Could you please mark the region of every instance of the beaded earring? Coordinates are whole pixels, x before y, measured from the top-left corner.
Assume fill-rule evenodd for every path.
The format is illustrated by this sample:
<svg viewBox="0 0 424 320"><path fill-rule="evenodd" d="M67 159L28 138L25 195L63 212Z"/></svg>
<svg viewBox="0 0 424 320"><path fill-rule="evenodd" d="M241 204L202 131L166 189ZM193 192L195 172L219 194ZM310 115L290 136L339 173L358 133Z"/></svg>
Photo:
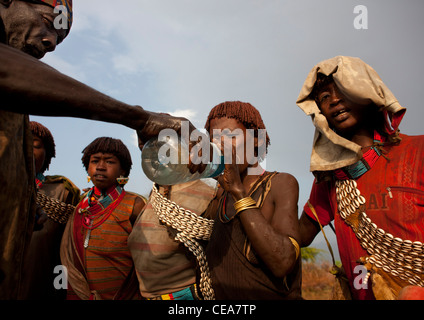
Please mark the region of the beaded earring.
<svg viewBox="0 0 424 320"><path fill-rule="evenodd" d="M128 177L124 177L121 175L120 177L116 179L118 183L118 184L123 185L127 184L129 180L129 178Z"/></svg>
<svg viewBox="0 0 424 320"><path fill-rule="evenodd" d="M88 174L87 179L88 184L91 180L91 178Z"/></svg>

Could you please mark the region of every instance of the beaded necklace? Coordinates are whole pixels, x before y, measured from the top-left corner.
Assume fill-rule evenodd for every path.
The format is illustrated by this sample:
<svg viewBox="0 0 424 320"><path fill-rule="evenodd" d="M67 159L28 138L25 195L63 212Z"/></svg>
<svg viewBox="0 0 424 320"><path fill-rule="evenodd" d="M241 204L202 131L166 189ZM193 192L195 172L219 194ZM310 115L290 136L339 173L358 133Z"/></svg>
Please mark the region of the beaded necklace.
<svg viewBox="0 0 424 320"><path fill-rule="evenodd" d="M37 173L35 179L36 184L37 188L41 188L45 180L45 176L41 173Z"/></svg>
<svg viewBox="0 0 424 320"><path fill-rule="evenodd" d="M357 179L371 169L376 162L383 153L379 147L383 145L386 139L376 131L374 131L374 143L363 155L362 159L355 163L351 165L335 170L334 171L334 175L336 180L340 180Z"/></svg>
<svg viewBox="0 0 424 320"><path fill-rule="evenodd" d="M77 212L82 215L82 227L88 230L84 242L84 248L88 247L89 240L92 230L100 226L109 217L112 212L119 204L123 198L125 194L125 190L119 185L112 188L110 192L103 194L95 187L90 190L87 195L77 208ZM94 224L94 220L101 218L99 221Z"/></svg>

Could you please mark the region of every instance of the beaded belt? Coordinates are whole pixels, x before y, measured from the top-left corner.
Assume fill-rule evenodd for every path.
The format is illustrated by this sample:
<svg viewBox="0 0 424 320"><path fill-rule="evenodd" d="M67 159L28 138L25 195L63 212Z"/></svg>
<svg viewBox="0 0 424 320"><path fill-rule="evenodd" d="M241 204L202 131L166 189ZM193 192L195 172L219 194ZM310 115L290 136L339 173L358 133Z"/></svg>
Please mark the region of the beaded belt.
<svg viewBox="0 0 424 320"><path fill-rule="evenodd" d="M365 258L365 261L410 284L424 287L424 244L418 241L404 240L384 231L375 224L371 220L365 213L365 199L357 188L357 184L355 180L336 180L336 191L339 214L346 223L351 226L362 246L370 256Z"/></svg>
<svg viewBox="0 0 424 320"><path fill-rule="evenodd" d="M193 284L193 285L189 287L179 291L173 293L165 294L159 296L154 298L150 298L147 300L199 300L196 293L196 284Z"/></svg>

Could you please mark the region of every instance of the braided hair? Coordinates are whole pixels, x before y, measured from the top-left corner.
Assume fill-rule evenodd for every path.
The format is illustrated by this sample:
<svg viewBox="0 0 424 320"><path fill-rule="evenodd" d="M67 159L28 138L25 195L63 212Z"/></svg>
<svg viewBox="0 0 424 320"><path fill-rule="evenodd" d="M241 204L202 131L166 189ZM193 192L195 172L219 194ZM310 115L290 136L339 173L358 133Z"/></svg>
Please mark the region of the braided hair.
<svg viewBox="0 0 424 320"><path fill-rule="evenodd" d="M129 176L132 165L131 155L128 149L125 145L120 139L116 139L109 137L99 137L89 144L83 151L82 162L86 170L88 170L91 155L101 152L102 153L109 153L115 155L119 159L121 167L125 172L124 176L127 177Z"/></svg>

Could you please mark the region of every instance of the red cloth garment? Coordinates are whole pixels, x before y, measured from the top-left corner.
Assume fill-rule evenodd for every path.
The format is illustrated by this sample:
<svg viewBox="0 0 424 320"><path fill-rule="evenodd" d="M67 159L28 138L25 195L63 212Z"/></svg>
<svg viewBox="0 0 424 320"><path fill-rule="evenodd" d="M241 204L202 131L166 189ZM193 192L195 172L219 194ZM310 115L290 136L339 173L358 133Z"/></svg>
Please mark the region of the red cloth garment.
<svg viewBox="0 0 424 320"><path fill-rule="evenodd" d="M356 179L358 178L366 172L373 166L380 156L382 151L378 148L387 140L376 131L374 133L374 145L369 148L363 155L362 159L355 163L349 166L339 169L334 170L334 174L335 178L339 180Z"/></svg>
<svg viewBox="0 0 424 320"><path fill-rule="evenodd" d="M97 219L96 224L101 224L105 218L107 219L110 214L121 201L126 191L119 187L112 186L105 194L107 195L102 201L97 201L101 195L101 191L97 187L93 187L87 194L81 202L77 205L76 212L80 214L75 214L74 221L74 237L77 250L80 257L84 257L84 250L83 246L84 242L84 237L87 231L86 229L90 229L89 224L85 221L87 218L87 214L81 214L81 210L87 210L90 216L94 217L100 215L104 219Z"/></svg>
<svg viewBox="0 0 424 320"><path fill-rule="evenodd" d="M380 228L396 237L407 240L424 242L424 136L409 136L401 134L402 142L398 145L387 146L383 147L387 152L377 160L373 167L356 180L359 190L366 200L366 215ZM354 274L354 268L358 265L357 260L361 257L368 255L365 249L361 247L358 239L352 229L342 219L338 213L334 181L325 181L318 184L314 183L311 192L309 201L314 207L322 225L326 225L334 220L336 230L338 247L342 263L348 277L353 299L375 299L370 284L367 289L354 289L353 282L358 273ZM303 208L312 219L316 220L307 204Z"/></svg>
<svg viewBox="0 0 424 320"><path fill-rule="evenodd" d="M127 243L127 239L132 230L132 225L130 220L136 199L140 196L117 188L109 191L101 201L91 200L93 207L88 206L91 196L95 196L95 192L86 196L81 202L75 211L70 224L67 227L64 237L66 241L62 241L62 250L61 255L63 263L71 271L67 277L72 288L68 289L68 300L81 299L83 295L88 299L102 299L107 300L116 299L121 290L127 282L133 267L133 261ZM84 279L85 285L81 285L77 291L81 293L76 295L75 287L81 279L80 273ZM87 227L85 219L89 217L93 218L92 223ZM88 209L88 213L80 213L79 208ZM84 247L84 241L88 235L87 247Z"/></svg>

